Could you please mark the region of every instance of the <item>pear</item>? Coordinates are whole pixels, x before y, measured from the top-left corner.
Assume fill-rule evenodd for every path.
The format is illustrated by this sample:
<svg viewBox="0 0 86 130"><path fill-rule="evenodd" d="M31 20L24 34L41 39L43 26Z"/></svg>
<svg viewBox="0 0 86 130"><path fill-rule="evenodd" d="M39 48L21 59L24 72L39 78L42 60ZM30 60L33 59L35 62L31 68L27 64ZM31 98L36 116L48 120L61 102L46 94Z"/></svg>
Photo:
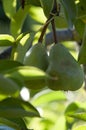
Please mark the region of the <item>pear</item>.
<svg viewBox="0 0 86 130"><path fill-rule="evenodd" d="M48 56L45 48L44 45L40 44L42 43L37 43L39 44L36 44L30 48L28 56L26 56L24 63L25 65L32 66L39 68L45 71L47 69L48 65Z"/></svg>
<svg viewBox="0 0 86 130"><path fill-rule="evenodd" d="M69 52L62 44L58 43L58 44L53 45L50 51L49 60L49 65L47 70L46 72L51 76L50 80L48 77L47 81L48 87L52 89L53 90L63 90L67 91L69 90L74 91L78 89L82 86L84 79L84 75L83 71L81 67L78 63Z"/></svg>

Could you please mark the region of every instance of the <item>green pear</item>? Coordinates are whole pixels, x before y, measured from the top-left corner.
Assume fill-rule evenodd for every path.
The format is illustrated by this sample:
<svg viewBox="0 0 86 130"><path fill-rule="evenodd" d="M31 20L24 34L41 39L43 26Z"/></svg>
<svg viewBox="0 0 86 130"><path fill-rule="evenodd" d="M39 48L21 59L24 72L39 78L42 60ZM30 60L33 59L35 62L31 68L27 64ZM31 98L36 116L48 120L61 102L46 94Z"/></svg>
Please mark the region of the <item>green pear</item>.
<svg viewBox="0 0 86 130"><path fill-rule="evenodd" d="M62 44L58 43L59 44L55 44L54 47L53 45L50 51L49 60L49 64L48 68L46 72L51 76L51 79L47 79L47 81L48 87L54 90L63 90L67 91L69 90L74 91L78 89L82 86L84 79L84 75L83 71L81 67L78 63L72 56L67 49L68 48L65 48Z"/></svg>
<svg viewBox="0 0 86 130"><path fill-rule="evenodd" d="M29 51L28 57L27 55L24 62L25 65L32 66L39 68L45 71L47 69L48 65L48 56L45 48L44 45L41 44L41 43L37 43L39 44L35 44L34 47L33 45Z"/></svg>

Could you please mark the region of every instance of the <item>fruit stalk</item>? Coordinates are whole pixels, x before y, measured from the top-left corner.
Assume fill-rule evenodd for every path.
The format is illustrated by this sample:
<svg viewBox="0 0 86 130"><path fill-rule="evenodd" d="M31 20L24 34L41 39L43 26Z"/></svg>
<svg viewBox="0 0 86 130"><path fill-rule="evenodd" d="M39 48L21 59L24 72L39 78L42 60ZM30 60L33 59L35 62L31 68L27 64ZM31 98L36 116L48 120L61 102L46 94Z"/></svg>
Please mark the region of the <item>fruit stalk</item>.
<svg viewBox="0 0 86 130"><path fill-rule="evenodd" d="M55 44L58 43L56 32L54 18L51 22L53 33L54 40Z"/></svg>

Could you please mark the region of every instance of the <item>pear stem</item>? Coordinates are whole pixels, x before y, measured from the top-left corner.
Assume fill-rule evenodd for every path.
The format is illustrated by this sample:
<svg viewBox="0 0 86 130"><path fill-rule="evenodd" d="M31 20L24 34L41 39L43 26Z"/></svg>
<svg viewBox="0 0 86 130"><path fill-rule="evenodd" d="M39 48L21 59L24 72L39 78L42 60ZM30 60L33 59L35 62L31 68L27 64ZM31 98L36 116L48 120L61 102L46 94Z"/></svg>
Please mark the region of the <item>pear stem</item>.
<svg viewBox="0 0 86 130"><path fill-rule="evenodd" d="M53 7L50 13L49 17L45 23L42 30L41 34L38 40L38 43L42 43L43 39L43 35L44 36L48 26L51 21L53 32L55 43L57 43L56 32L55 27L54 18L55 16L59 16L60 9L60 5L58 8L57 5L57 1L55 0L53 0L54 4L53 2Z"/></svg>
<svg viewBox="0 0 86 130"><path fill-rule="evenodd" d="M55 23L54 18L51 22L52 26L53 34L55 44L58 43L56 32Z"/></svg>
<svg viewBox="0 0 86 130"><path fill-rule="evenodd" d="M40 36L38 40L38 43L42 43L43 39L43 37L49 24L49 18L44 25Z"/></svg>
<svg viewBox="0 0 86 130"><path fill-rule="evenodd" d="M57 2L58 1L54 0L54 2L52 10L50 14L52 16L59 16L60 8L57 7ZM52 27L54 40L55 44L58 43L56 32L55 24L55 20L53 18L51 22Z"/></svg>

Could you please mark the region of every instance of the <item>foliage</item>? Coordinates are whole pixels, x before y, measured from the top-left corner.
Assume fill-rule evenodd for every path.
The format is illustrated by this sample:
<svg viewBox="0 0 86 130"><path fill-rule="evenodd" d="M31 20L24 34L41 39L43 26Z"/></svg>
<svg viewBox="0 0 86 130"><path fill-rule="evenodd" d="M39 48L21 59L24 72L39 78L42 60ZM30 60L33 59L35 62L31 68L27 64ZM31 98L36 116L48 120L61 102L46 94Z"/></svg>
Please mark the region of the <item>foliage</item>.
<svg viewBox="0 0 86 130"><path fill-rule="evenodd" d="M1 53L5 49L11 47L11 51L10 56L7 56L7 59L0 59L0 129L15 130L32 130L30 129L39 130L70 130L82 130L86 129L85 120L86 122L86 104L85 97L86 99L86 94L84 90L85 82L85 75L86 53L85 49L86 47L86 0L25 0L1 0L0 3L0 47ZM64 42L63 38L61 43L58 43L58 37L56 33L56 29L64 30L66 28L70 30L74 30L72 34L72 38L78 41L69 41L68 39ZM50 36L49 41L50 45L48 46L46 43L46 37L49 32L53 32L53 43ZM30 95L29 99L25 99L26 95ZM81 42L81 46L76 42ZM79 36L76 35L75 30Z"/></svg>

